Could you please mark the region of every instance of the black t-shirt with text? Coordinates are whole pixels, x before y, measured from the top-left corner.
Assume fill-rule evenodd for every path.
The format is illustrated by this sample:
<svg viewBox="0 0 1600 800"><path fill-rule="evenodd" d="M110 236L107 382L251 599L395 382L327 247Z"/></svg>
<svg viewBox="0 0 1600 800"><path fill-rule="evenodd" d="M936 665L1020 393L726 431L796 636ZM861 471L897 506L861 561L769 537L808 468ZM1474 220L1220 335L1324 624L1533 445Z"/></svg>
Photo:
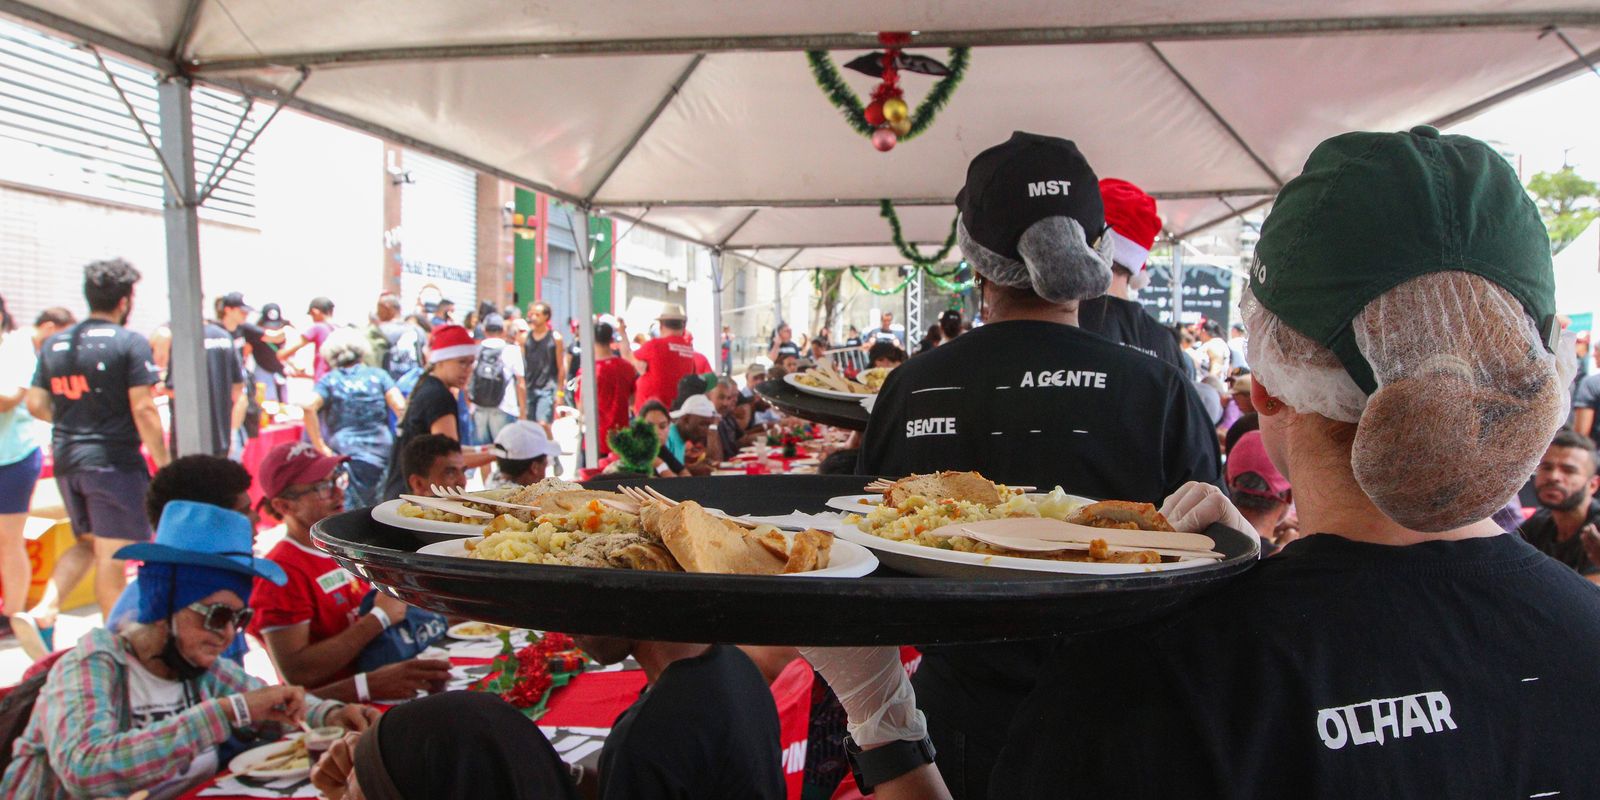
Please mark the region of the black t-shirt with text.
<svg viewBox="0 0 1600 800"><path fill-rule="evenodd" d="M792 356L799 357L801 353L798 344L792 341L779 342L775 343L777 357L776 360L780 362L787 356Z"/></svg>
<svg viewBox="0 0 1600 800"><path fill-rule="evenodd" d="M1565 541L1559 540L1559 531L1550 509L1542 509L1526 519L1517 531L1532 547L1584 575L1600 574L1600 565L1590 561L1582 543L1581 534L1577 533ZM1600 526L1600 501L1591 500L1584 523Z"/></svg>
<svg viewBox="0 0 1600 800"><path fill-rule="evenodd" d="M1053 655L1016 720L990 786L992 797L1308 798L1592 798L1600 784L1600 688L1600 590L1512 535L1395 548L1320 533L1295 542L1231 584L1161 622L1074 641Z"/></svg>
<svg viewBox="0 0 1600 800"><path fill-rule="evenodd" d="M246 321L240 324L233 332L234 338L242 338L249 349L249 353L254 359L257 366L266 371L276 374L283 374L285 369L277 355L277 349L265 340L266 329Z"/></svg>
<svg viewBox="0 0 1600 800"><path fill-rule="evenodd" d="M206 406L213 427L210 445L206 455L227 456L231 446L232 400L231 390L234 385L245 383L247 378L239 352L235 346L235 336L215 322L206 321L203 326L205 360L207 372L204 385L207 395L202 401ZM172 404L171 443L174 455L190 455L178 452L176 445L177 417L178 404ZM173 372L179 363L175 359L169 367L168 386L175 387Z"/></svg>
<svg viewBox="0 0 1600 800"><path fill-rule="evenodd" d="M755 664L737 648L716 644L704 655L670 663L651 687L617 719L600 755L601 797L605 800L779 800L787 795L781 766L779 722L773 696Z"/></svg>
<svg viewBox="0 0 1600 800"><path fill-rule="evenodd" d="M870 344L874 344L882 342L891 342L901 346L904 350L905 342L901 333L894 330L885 330L881 328L874 329L866 334L866 341Z"/></svg>
<svg viewBox="0 0 1600 800"><path fill-rule="evenodd" d="M1081 301L1079 308L1079 325L1083 329L1156 357L1172 365L1185 375L1193 379L1195 366L1193 360L1184 355L1175 336L1154 318L1137 302L1107 295Z"/></svg>
<svg viewBox="0 0 1600 800"><path fill-rule="evenodd" d="M1191 479L1221 485L1216 433L1189 379L1161 361L1071 326L1040 321L1007 321L984 325L901 365L888 375L865 431L858 473L896 477L942 470L974 470L999 483L1055 488L1093 498L1160 503L1170 493ZM931 718L960 730L976 749L999 741L1015 708L1030 691L1040 662L1054 645L1050 640L971 646L929 647L915 679L919 701Z"/></svg>
<svg viewBox="0 0 1600 800"><path fill-rule="evenodd" d="M417 437L431 432L432 424L442 417L457 415L458 408L456 399L447 386L430 372L421 376L408 398L404 417L398 422L395 441L385 479L383 499L393 499L406 490L406 483L401 461L403 452L407 444Z"/></svg>
<svg viewBox="0 0 1600 800"><path fill-rule="evenodd" d="M128 393L130 388L157 384L161 378L146 337L109 321L90 319L47 339L42 346L33 384L51 394L53 424L52 445L55 474L68 474L79 470L110 469L141 471L148 469L140 452L141 441L131 411Z"/></svg>

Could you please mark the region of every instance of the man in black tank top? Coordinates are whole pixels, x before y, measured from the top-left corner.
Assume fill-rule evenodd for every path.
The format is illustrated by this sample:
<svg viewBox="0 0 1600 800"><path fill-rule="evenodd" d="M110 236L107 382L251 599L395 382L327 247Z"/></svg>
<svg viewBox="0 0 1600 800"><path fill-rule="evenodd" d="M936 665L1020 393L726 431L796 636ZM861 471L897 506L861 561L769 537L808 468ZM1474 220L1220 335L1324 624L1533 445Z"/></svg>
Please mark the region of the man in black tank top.
<svg viewBox="0 0 1600 800"><path fill-rule="evenodd" d="M553 419L555 405L564 399L564 387L567 375L565 352L560 334L550 326L551 307L543 302L535 302L529 308L528 318L530 326L524 345L525 383L528 407L527 419L549 424Z"/></svg>

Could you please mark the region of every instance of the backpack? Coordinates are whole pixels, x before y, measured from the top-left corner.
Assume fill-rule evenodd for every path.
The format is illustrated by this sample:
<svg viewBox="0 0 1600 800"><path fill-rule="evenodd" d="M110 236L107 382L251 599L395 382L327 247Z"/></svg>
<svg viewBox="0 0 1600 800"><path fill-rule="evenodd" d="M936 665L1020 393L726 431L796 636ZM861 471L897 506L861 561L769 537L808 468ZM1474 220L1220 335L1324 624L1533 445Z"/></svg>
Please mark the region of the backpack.
<svg viewBox="0 0 1600 800"><path fill-rule="evenodd" d="M402 324L392 333L386 332L388 346L383 358L382 367L397 381L413 369L421 366L420 357L420 338L418 330L412 325Z"/></svg>
<svg viewBox="0 0 1600 800"><path fill-rule="evenodd" d="M498 407L504 399L509 383L502 361L504 347L496 348L483 347L479 350L468 389L469 398L474 405L481 407Z"/></svg>

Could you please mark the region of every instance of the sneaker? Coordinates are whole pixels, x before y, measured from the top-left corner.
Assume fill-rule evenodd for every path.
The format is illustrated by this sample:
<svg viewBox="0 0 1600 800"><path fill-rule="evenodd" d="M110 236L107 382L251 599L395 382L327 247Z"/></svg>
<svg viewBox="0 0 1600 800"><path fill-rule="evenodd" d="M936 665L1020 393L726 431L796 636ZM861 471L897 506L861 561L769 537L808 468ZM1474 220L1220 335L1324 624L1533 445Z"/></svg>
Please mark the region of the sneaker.
<svg viewBox="0 0 1600 800"><path fill-rule="evenodd" d="M52 651L53 627L41 627L33 617L24 611L10 616L11 628L16 637L18 643L32 661L39 661Z"/></svg>

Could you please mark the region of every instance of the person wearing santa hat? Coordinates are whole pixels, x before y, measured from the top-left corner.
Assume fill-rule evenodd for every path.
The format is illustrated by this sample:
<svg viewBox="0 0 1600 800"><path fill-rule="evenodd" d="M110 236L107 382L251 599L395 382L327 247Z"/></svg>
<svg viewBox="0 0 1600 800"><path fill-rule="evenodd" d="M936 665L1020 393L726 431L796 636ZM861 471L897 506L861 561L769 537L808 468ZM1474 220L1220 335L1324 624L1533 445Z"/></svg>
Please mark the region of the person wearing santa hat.
<svg viewBox="0 0 1600 800"><path fill-rule="evenodd" d="M434 327L429 340L428 365L408 397L405 413L397 425L397 436L383 484L382 500L396 499L406 489L400 455L411 440L426 433L440 434L461 441L457 400L454 393L462 390L472 373L478 347L465 327L453 323ZM469 469L489 463L493 456L484 452L464 452L464 466Z"/></svg>
<svg viewBox="0 0 1600 800"><path fill-rule="evenodd" d="M1079 307L1079 324L1082 328L1166 361L1188 377L1194 378L1194 363L1184 356L1174 335L1143 309L1140 303L1128 299L1129 289L1140 290L1150 282L1146 263L1149 252L1162 226L1155 200L1134 184L1121 179L1105 178L1098 182L1108 229L1107 236L1114 245L1111 284L1104 295L1082 301Z"/></svg>

